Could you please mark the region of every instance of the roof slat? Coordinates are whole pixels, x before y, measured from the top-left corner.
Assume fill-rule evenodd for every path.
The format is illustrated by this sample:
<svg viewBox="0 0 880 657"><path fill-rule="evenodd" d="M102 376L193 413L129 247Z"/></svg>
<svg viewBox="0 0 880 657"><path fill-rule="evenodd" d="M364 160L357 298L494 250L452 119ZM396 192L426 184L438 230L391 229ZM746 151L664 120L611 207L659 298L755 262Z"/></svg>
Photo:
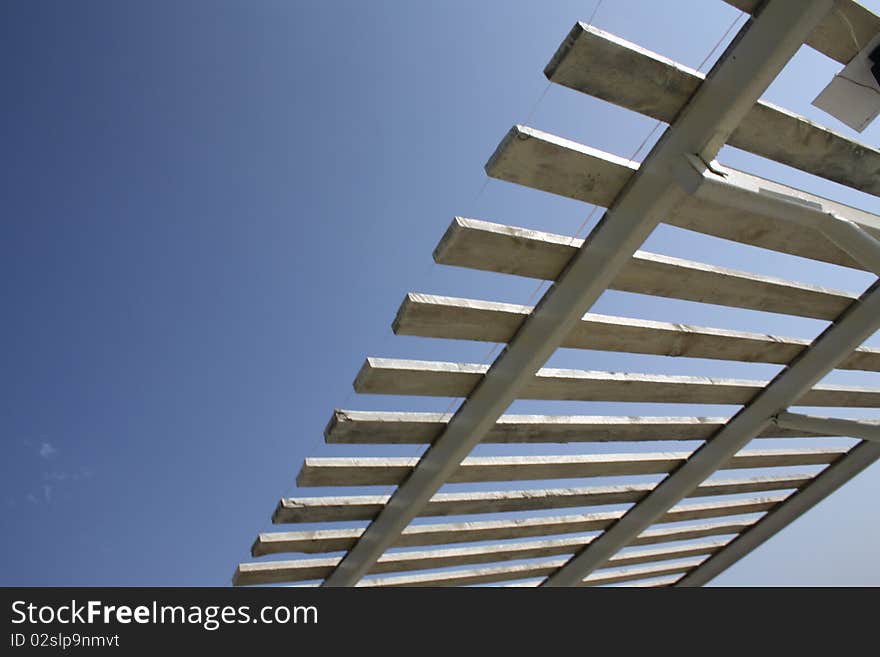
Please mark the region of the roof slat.
<svg viewBox="0 0 880 657"><path fill-rule="evenodd" d="M767 382L748 380L706 377L661 375L543 368L522 391L518 398L548 400L643 402L705 404L745 404L764 388ZM489 367L481 364L368 358L354 382L356 392L373 394L466 397L480 381ZM880 389L833 385L819 385L804 395L796 405L809 406L880 407Z"/></svg>
<svg viewBox="0 0 880 657"><path fill-rule="evenodd" d="M540 456L508 456L470 457L464 459L456 472L448 479L451 483L555 479L664 474L682 464L690 456L690 452L640 453ZM418 457L331 457L327 458L306 458L297 479L298 486L347 486L398 485L408 476L419 461ZM829 464L846 452L847 448L817 448L819 449L753 450L739 452L725 464L724 469L739 469Z"/></svg>
<svg viewBox="0 0 880 657"><path fill-rule="evenodd" d="M457 586L499 582L547 575L565 563L566 559L549 559L532 563L464 570L365 579L357 584L364 587L411 586ZM700 565L706 558L689 559L670 564L600 571L585 578L583 585L592 586L644 579L674 573L684 573Z"/></svg>
<svg viewBox="0 0 880 657"><path fill-rule="evenodd" d="M548 443L706 440L728 421L728 417L659 417L517 415L503 415L482 442L487 443ZM442 413L336 410L324 432L326 442L336 444L426 444L432 442L442 431L451 415ZM797 437L821 435L770 425L760 437Z"/></svg>
<svg viewBox="0 0 880 657"><path fill-rule="evenodd" d="M487 171L490 176L578 200L607 207L639 167L636 163L566 139L528 127L515 126L502 141L488 165ZM665 223L726 239L803 257L859 269L865 267L815 231L806 231L783 220L728 207L689 196L663 218ZM880 219L877 215L778 183L728 168L740 181L755 189L764 189L789 197L794 196L812 204L818 204L840 216L855 222L875 236L880 236Z"/></svg>
<svg viewBox="0 0 880 657"><path fill-rule="evenodd" d="M382 555L371 572L377 574L393 572L414 571L526 559L535 559L561 555L568 557L584 547L590 540L576 537L509 544L484 545L460 548L400 552ZM245 564L239 566L234 579L236 585L247 585L304 581L326 577L339 562L340 557L329 557ZM610 566L629 566L711 554L728 544L727 538L630 552L614 559ZM553 563L558 567L566 562L566 558L548 560L545 564ZM438 573L428 573L427 577L437 577Z"/></svg>
<svg viewBox="0 0 880 657"><path fill-rule="evenodd" d="M624 515L622 510L609 512L527 518L449 523L409 525L395 543L395 547L404 547L500 540L579 533L603 530ZM365 531L361 528L347 528L263 533L258 536L253 548L253 555L285 552L321 553L349 550ZM660 523L668 523L760 513L767 511L786 499L789 494L777 494L740 500L679 505L661 518ZM649 529L641 535L649 537ZM639 544L640 537L633 545Z"/></svg>
<svg viewBox="0 0 880 657"><path fill-rule="evenodd" d="M435 494L423 510L421 516L441 516L541 510L637 502L655 486L651 482L626 485L548 489L509 490ZM349 496L285 498L280 501L273 515L273 523L303 523L360 520L371 520L388 501L389 496L360 496ZM688 497L701 497L796 489L810 482L813 475L794 474L727 480L708 480L692 492Z"/></svg>
<svg viewBox="0 0 880 657"><path fill-rule="evenodd" d="M545 69L545 74L553 82L668 123L673 121L705 78L703 74L586 24L580 23L575 26ZM757 101L727 141L730 145L871 194L880 195L880 151L767 102Z"/></svg>
<svg viewBox="0 0 880 657"><path fill-rule="evenodd" d="M594 314L587 314L561 346L571 348L753 362L787 364L810 344L810 340L679 324ZM510 340L531 312L532 307L513 304L422 294L409 293L399 309L393 326L395 334L448 339L462 339L503 343ZM839 369L861 369L880 372L880 350L862 347L839 365Z"/></svg>
<svg viewBox="0 0 880 657"><path fill-rule="evenodd" d="M610 284L609 289L676 299L827 320L834 320L858 297L852 293L724 268L638 250ZM437 263L554 281L581 246L582 240L544 232L456 217L433 254Z"/></svg>

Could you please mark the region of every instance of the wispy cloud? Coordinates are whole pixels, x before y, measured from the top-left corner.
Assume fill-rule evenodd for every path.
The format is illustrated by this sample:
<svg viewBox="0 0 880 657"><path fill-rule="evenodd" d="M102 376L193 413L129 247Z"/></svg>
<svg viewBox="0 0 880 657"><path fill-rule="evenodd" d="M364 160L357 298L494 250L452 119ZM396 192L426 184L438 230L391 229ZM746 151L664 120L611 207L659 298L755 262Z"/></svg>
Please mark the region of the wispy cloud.
<svg viewBox="0 0 880 657"><path fill-rule="evenodd" d="M43 442L40 447L39 452L40 457L46 459L50 458L57 453L57 449L47 442Z"/></svg>

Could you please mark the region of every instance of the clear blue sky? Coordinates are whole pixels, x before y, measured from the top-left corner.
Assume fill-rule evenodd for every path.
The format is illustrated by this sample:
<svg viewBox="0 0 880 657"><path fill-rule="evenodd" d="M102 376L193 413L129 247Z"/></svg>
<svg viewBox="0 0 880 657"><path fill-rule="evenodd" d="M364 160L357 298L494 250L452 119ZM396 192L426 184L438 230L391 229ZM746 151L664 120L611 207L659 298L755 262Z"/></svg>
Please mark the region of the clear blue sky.
<svg viewBox="0 0 880 657"><path fill-rule="evenodd" d="M510 125L525 121L547 86L541 70L575 21L588 19L596 2L450 1L56 2L18 0L0 5L0 77L3 81L0 274L3 303L0 423L5 448L0 486L1 585L225 585L280 497L293 493L295 473L305 455L402 454L407 450L344 450L323 445L321 432L334 407L443 411L449 400L364 398L351 394L349 385L365 355L481 361L487 345L390 337L389 325L406 291L525 303L535 282L434 266L430 253L454 214L572 234L589 212L589 206L495 181L485 187L482 166ZM880 584L879 469L875 467L716 581L726 584ZM605 0L594 18L599 27L696 68L738 13L719 0ZM530 125L624 156L630 156L652 126L651 120L564 89L551 86L530 118ZM661 228L648 242L654 251L846 289L863 290L867 276ZM818 322L609 293L596 306L602 312L813 337L822 326ZM564 351L551 362L570 367L766 378L775 367ZM852 134L808 104L840 66L805 48L766 95L770 100ZM721 161L880 212L878 200L741 153L724 151ZM514 408L593 414L725 414L732 409L518 402ZM877 385L877 375L834 373L829 380ZM880 132L875 124L860 139L876 145Z"/></svg>

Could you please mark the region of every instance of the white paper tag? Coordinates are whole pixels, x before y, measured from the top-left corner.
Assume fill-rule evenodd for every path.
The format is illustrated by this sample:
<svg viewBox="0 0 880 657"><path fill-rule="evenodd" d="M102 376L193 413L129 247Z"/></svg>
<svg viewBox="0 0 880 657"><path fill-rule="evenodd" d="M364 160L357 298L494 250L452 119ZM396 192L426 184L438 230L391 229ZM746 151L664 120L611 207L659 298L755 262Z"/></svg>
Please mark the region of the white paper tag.
<svg viewBox="0 0 880 657"><path fill-rule="evenodd" d="M840 71L814 100L812 105L830 114L854 130L861 132L880 114L880 86L871 71L873 64L867 55L880 46L880 33Z"/></svg>

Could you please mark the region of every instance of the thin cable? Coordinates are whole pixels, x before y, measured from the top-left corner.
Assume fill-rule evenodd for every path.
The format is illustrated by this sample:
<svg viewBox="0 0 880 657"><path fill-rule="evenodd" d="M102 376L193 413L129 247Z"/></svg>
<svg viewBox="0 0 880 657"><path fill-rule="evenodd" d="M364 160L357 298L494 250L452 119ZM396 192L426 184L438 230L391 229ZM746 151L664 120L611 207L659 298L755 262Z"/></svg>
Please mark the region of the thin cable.
<svg viewBox="0 0 880 657"><path fill-rule="evenodd" d="M588 20L588 24L592 25L595 17L598 11L602 4L603 0L598 0L589 19Z"/></svg>
<svg viewBox="0 0 880 657"><path fill-rule="evenodd" d="M545 97L550 88L552 83L548 81L539 97L532 107L525 119L524 125L528 125Z"/></svg>
<svg viewBox="0 0 880 657"><path fill-rule="evenodd" d="M701 71L703 67L714 53L718 50L722 43L730 33L745 13L741 11L730 25L725 32L699 65L697 70Z"/></svg>

